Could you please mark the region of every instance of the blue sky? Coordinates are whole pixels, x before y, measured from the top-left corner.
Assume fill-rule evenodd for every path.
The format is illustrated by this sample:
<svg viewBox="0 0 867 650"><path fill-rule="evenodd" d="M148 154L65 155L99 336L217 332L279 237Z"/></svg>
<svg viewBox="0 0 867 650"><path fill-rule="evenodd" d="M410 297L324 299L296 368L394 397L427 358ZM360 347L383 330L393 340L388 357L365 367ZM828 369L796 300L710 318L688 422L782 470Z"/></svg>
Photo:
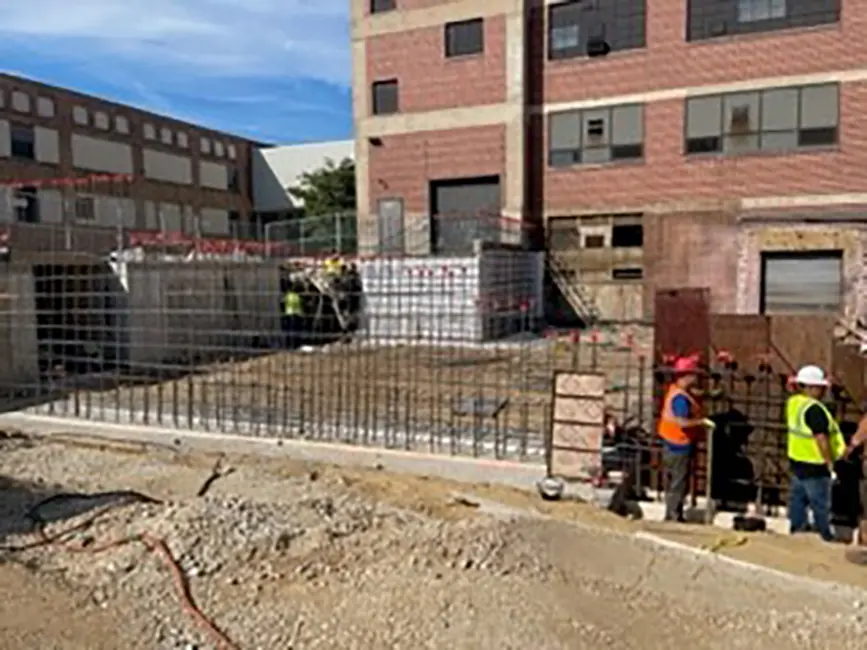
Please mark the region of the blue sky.
<svg viewBox="0 0 867 650"><path fill-rule="evenodd" d="M2 70L268 142L289 143L352 137L348 3L344 0L75 0L0 0L0 58Z"/></svg>

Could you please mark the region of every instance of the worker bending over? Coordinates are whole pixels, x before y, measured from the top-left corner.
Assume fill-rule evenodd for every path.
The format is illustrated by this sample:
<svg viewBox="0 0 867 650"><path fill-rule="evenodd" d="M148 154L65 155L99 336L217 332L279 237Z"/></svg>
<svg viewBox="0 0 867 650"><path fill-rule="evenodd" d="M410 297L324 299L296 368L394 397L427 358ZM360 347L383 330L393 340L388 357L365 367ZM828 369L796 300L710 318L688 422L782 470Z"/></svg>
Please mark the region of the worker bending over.
<svg viewBox="0 0 867 650"><path fill-rule="evenodd" d="M713 427L713 423L703 417L701 406L696 398L690 392L697 383L699 370L697 360L684 357L677 360L674 367L674 380L670 386L664 399L657 431L664 442L663 461L667 477L665 521L685 521L684 506L689 487L695 442L707 427Z"/></svg>
<svg viewBox="0 0 867 650"><path fill-rule="evenodd" d="M790 469L788 514L791 534L809 531L808 510L812 512L814 528L826 542L834 540L830 522L832 485L836 478L834 464L846 453L846 444L838 423L821 400L830 384L821 368L813 365L801 367L795 378L799 392L789 398L786 409L787 427L787 446Z"/></svg>

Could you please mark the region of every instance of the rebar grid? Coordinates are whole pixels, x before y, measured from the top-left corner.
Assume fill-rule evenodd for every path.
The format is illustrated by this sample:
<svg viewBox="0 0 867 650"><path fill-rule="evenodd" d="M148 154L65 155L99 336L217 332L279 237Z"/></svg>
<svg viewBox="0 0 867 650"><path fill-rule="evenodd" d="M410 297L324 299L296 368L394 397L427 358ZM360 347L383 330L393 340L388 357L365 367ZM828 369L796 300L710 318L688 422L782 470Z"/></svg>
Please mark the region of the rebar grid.
<svg viewBox="0 0 867 650"><path fill-rule="evenodd" d="M9 362L0 382L7 408L23 407L57 416L272 437L292 437L431 452L544 462L553 371L578 367L605 368L611 375L612 409L638 409L636 358L627 345L611 338L583 342L543 335L542 287L544 264L541 254L491 242L477 242L474 252L462 255L385 257L374 254L343 258L340 273L330 277L326 258L272 258L229 251L203 253L202 244L213 240L165 236L151 239L127 231L124 248L105 247L102 255L69 255L65 247L13 256L3 273L2 332ZM300 294L301 314L287 314L285 295L290 291Z"/></svg>

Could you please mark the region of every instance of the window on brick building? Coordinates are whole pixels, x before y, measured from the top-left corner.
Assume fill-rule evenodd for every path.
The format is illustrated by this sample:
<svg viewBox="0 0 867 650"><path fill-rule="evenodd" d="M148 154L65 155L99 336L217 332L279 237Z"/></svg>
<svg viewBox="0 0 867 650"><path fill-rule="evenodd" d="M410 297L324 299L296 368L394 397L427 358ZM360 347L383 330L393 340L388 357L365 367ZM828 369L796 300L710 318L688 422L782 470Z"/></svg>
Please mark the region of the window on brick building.
<svg viewBox="0 0 867 650"><path fill-rule="evenodd" d="M382 13L394 10L396 7L396 0L370 0L370 14Z"/></svg>
<svg viewBox="0 0 867 650"><path fill-rule="evenodd" d="M775 31L794 28L836 23L840 20L840 0L689 0L687 18L687 40L694 41L709 39L729 35Z"/></svg>
<svg viewBox="0 0 867 650"><path fill-rule="evenodd" d="M372 111L374 115L385 115L397 113L399 109L399 89L397 80L385 80L372 83Z"/></svg>
<svg viewBox="0 0 867 650"><path fill-rule="evenodd" d="M26 223L38 223L40 220L40 214L38 194L37 188L28 186L15 189L12 200L16 221Z"/></svg>
<svg viewBox="0 0 867 650"><path fill-rule="evenodd" d="M643 268L639 267L622 267L612 269L611 276L613 280L639 280L643 278Z"/></svg>
<svg viewBox="0 0 867 650"><path fill-rule="evenodd" d="M598 51L600 44L605 43L611 51L621 51L645 47L646 0L596 0L592 3L581 0L574 0L550 6L548 12L548 55L551 60L583 57Z"/></svg>
<svg viewBox="0 0 867 650"><path fill-rule="evenodd" d="M81 221L94 221L96 216L95 201L93 197L76 197L74 205L74 209L75 219Z"/></svg>
<svg viewBox="0 0 867 650"><path fill-rule="evenodd" d="M24 160L35 160L35 136L33 127L29 125L13 123L10 126L10 145L12 157Z"/></svg>
<svg viewBox="0 0 867 650"><path fill-rule="evenodd" d="M455 57L483 53L484 47L483 18L469 20L445 24L445 57Z"/></svg>
<svg viewBox="0 0 867 650"><path fill-rule="evenodd" d="M549 115L549 166L560 167L584 163L604 163L613 161L642 159L643 155L643 105L625 105L612 107L556 113Z"/></svg>
<svg viewBox="0 0 867 650"><path fill-rule="evenodd" d="M809 313L837 314L843 301L844 287L843 250L815 250L811 251L763 251L761 257L760 312L764 314Z"/></svg>
<svg viewBox="0 0 867 650"><path fill-rule="evenodd" d="M727 155L737 155L762 151L769 152L786 152L800 149L835 145L838 140L839 114L839 87L836 83L811 86L779 88L760 91L692 98L686 102L686 129L685 154L719 153Z"/></svg>

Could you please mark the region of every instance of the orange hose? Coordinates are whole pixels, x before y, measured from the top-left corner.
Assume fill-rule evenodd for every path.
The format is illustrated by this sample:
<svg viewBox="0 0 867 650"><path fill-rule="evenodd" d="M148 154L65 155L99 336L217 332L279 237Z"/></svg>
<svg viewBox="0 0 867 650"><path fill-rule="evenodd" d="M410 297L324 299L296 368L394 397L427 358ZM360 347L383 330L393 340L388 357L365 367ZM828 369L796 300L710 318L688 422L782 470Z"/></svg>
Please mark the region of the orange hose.
<svg viewBox="0 0 867 650"><path fill-rule="evenodd" d="M40 528L42 539L40 543L24 546L21 550L44 546L56 546L71 552L90 553L99 553L136 542L142 543L153 554L161 556L172 573L174 586L184 612L202 629L206 632L221 650L241 650L238 646L207 617L195 603L190 593L186 576L164 540L147 533L113 540L95 546L76 544L62 541L63 537L92 523L93 519L89 521L72 527L50 537Z"/></svg>

